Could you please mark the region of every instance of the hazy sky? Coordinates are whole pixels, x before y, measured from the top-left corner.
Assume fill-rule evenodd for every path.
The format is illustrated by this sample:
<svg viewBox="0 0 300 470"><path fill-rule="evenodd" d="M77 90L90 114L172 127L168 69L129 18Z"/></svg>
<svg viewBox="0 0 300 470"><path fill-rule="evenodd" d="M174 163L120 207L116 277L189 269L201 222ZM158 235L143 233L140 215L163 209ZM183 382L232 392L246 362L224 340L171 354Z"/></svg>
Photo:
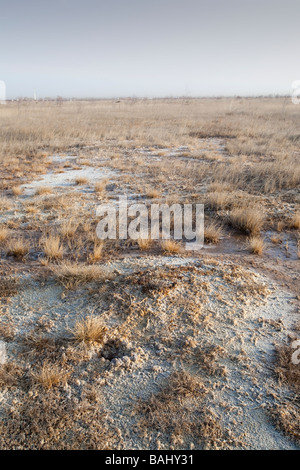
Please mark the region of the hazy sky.
<svg viewBox="0 0 300 470"><path fill-rule="evenodd" d="M7 97L32 96L35 90L38 97L63 95L69 97L166 96L188 95L193 96L216 95L245 95L279 93L289 94L292 81L300 79L300 0L47 0L0 0L0 80L6 81Z"/></svg>

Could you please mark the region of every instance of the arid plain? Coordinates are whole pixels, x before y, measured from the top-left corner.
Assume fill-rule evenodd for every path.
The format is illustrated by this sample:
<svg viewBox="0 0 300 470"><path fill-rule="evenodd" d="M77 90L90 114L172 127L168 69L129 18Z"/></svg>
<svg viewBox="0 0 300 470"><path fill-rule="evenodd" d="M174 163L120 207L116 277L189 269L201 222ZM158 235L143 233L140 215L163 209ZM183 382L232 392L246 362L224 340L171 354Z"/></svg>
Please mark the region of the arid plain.
<svg viewBox="0 0 300 470"><path fill-rule="evenodd" d="M293 343L299 339L300 185L300 106L293 105L290 98L247 98L197 99L184 98L159 100L45 101L13 102L0 106L0 339L2 347L0 370L0 449L298 449L300 445L300 364L292 363ZM119 240L100 241L96 235L96 207L103 203L116 204L120 195L126 195L131 202L179 204L200 203L205 205L204 246L199 252L187 251L181 241Z"/></svg>

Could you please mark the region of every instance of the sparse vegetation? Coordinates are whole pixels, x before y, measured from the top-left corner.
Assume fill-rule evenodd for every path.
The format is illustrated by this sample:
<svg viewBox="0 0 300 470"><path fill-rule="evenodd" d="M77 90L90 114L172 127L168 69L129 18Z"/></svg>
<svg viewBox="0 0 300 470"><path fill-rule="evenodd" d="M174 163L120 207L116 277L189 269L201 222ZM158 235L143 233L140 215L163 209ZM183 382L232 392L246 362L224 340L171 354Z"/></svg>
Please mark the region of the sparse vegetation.
<svg viewBox="0 0 300 470"><path fill-rule="evenodd" d="M250 236L248 240L249 248L251 252L258 255L262 255L265 248L265 243L263 239L259 236Z"/></svg>
<svg viewBox="0 0 300 470"><path fill-rule="evenodd" d="M163 240L161 243L161 247L163 251L163 252L171 254L179 254L182 250L182 248L179 242L178 242L174 240L170 239L168 240Z"/></svg>
<svg viewBox="0 0 300 470"><path fill-rule="evenodd" d="M42 367L38 370L31 373L32 380L35 385L44 387L44 388L49 390L56 386L62 386L66 385L68 378L70 374L54 364L48 363L44 363Z"/></svg>
<svg viewBox="0 0 300 470"><path fill-rule="evenodd" d="M109 274L99 265L87 265L75 262L63 262L53 266L52 270L59 281L67 288L74 288L82 284L95 281L103 281L113 276Z"/></svg>
<svg viewBox="0 0 300 470"><path fill-rule="evenodd" d="M40 195L38 196L50 194L52 193L52 188L48 186L39 186L36 190L36 195Z"/></svg>
<svg viewBox="0 0 300 470"><path fill-rule="evenodd" d="M77 177L75 180L75 184L78 185L87 185L89 181L86 177Z"/></svg>
<svg viewBox="0 0 300 470"><path fill-rule="evenodd" d="M53 260L61 259L63 256L64 251L61 242L60 237L57 235L47 235L42 241L42 245L45 255L48 259Z"/></svg>
<svg viewBox="0 0 300 470"><path fill-rule="evenodd" d="M93 343L103 343L108 328L103 325L103 321L97 317L88 317L78 321L71 330L72 335L75 341L79 343L84 343L88 344Z"/></svg>
<svg viewBox="0 0 300 470"><path fill-rule="evenodd" d="M223 231L221 226L215 222L206 222L204 225L204 240L208 243L218 243L223 234Z"/></svg>
<svg viewBox="0 0 300 470"><path fill-rule="evenodd" d="M245 207L243 208L237 208L232 211L230 215L230 220L233 226L238 229L244 232L249 233L253 235L259 233L263 226L264 219L262 213L257 209L250 209Z"/></svg>
<svg viewBox="0 0 300 470"><path fill-rule="evenodd" d="M299 189L300 177L298 111L286 98L212 99L184 99L62 101L58 106L53 102L10 102L1 108L0 157L1 170L0 193L0 360L9 361L0 365L1 408L0 413L0 449L124 449L135 446L151 449L229 449L252 448L258 440L252 426L256 413L261 417L265 436L260 436L259 445L288 447L299 441L298 378L296 365L291 363L291 347L278 348L276 364L273 368L274 346L299 335L290 326L298 299L297 271L300 256L299 225ZM177 238L171 221L171 240L98 240L96 232L98 219L94 209L102 202L116 204L120 194L127 194L129 203L181 205L205 203L205 245L202 250L189 252ZM276 424L287 435L277 434L272 423Z"/></svg>
<svg viewBox="0 0 300 470"><path fill-rule="evenodd" d="M13 237L8 240L6 247L6 251L9 256L13 256L13 257L21 259L23 258L29 253L30 249L30 245L28 241L23 238L17 238Z"/></svg>

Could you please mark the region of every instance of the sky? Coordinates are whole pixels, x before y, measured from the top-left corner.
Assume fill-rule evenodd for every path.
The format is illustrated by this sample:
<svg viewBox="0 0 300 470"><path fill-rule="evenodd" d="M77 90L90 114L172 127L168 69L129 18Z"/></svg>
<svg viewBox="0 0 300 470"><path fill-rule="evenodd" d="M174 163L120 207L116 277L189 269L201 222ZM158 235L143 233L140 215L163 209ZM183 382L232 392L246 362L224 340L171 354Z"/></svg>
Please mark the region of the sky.
<svg viewBox="0 0 300 470"><path fill-rule="evenodd" d="M194 96L289 94L292 82L300 79L300 0L46 0L0 0L0 79L6 83L7 99L19 97L54 97L58 96L84 98Z"/></svg>

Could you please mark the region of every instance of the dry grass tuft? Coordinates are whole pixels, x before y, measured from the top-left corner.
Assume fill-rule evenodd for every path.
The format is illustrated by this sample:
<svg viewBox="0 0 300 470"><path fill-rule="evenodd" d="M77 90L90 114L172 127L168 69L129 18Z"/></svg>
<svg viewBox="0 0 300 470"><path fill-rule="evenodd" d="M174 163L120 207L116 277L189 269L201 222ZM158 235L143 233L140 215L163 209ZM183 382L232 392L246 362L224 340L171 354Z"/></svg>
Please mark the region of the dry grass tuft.
<svg viewBox="0 0 300 470"><path fill-rule="evenodd" d="M103 344L107 330L107 329L103 324L102 319L95 317L90 317L77 321L73 328L70 331L74 340L79 343L83 343L87 344L94 343L99 343Z"/></svg>
<svg viewBox="0 0 300 470"><path fill-rule="evenodd" d="M7 210L11 209L12 205L10 199L4 196L0 196L0 210Z"/></svg>
<svg viewBox="0 0 300 470"><path fill-rule="evenodd" d="M215 244L219 242L223 234L223 231L221 226L215 222L209 222L204 224L204 240L208 243L213 243Z"/></svg>
<svg viewBox="0 0 300 470"><path fill-rule="evenodd" d="M103 181L96 182L94 186L94 189L96 193L100 194L104 194L106 189L107 181L108 180L101 180Z"/></svg>
<svg viewBox="0 0 300 470"><path fill-rule="evenodd" d="M300 230L300 213L298 212L299 213L295 213L289 225L290 225L290 228L298 230Z"/></svg>
<svg viewBox="0 0 300 470"><path fill-rule="evenodd" d="M66 385L69 377L70 373L62 369L56 365L48 362L45 362L42 367L38 370L31 373L31 375L34 385L41 386L46 389L49 390L56 386L62 386Z"/></svg>
<svg viewBox="0 0 300 470"><path fill-rule="evenodd" d="M99 261L102 257L103 255L103 251L104 243L102 242L96 242L94 245L93 251L89 256L89 261L92 263Z"/></svg>
<svg viewBox="0 0 300 470"><path fill-rule="evenodd" d="M30 250L30 246L29 242L21 238L11 238L7 244L6 249L7 255L22 259L28 254Z"/></svg>
<svg viewBox="0 0 300 470"><path fill-rule="evenodd" d="M236 228L246 233L257 234L261 230L263 226L264 220L263 214L257 209L241 208L237 208L232 211L230 215L230 220L232 225Z"/></svg>
<svg viewBox="0 0 300 470"><path fill-rule="evenodd" d="M147 250L151 248L153 244L153 241L150 239L138 239L138 245L141 250Z"/></svg>
<svg viewBox="0 0 300 470"><path fill-rule="evenodd" d="M216 211L219 210L226 208L228 205L229 197L228 193L224 192L215 192L209 194L207 203L210 208Z"/></svg>
<svg viewBox="0 0 300 470"><path fill-rule="evenodd" d="M181 244L176 241L171 239L169 240L163 240L161 243L162 252L172 254L177 254L181 252L182 250Z"/></svg>
<svg viewBox="0 0 300 470"><path fill-rule="evenodd" d="M50 236L46 237L42 240L42 244L46 257L50 260L54 260L61 259L63 256L64 251L62 246L61 243L60 237L57 235L48 235Z"/></svg>
<svg viewBox="0 0 300 470"><path fill-rule="evenodd" d="M78 185L84 185L88 184L89 180L85 177L77 177L75 180L75 184Z"/></svg>
<svg viewBox="0 0 300 470"><path fill-rule="evenodd" d="M9 233L9 229L4 226L0 226L0 242L5 241L8 237Z"/></svg>
<svg viewBox="0 0 300 470"><path fill-rule="evenodd" d="M52 269L57 279L61 282L64 287L69 288L74 288L82 284L97 281L103 281L112 278L113 276L105 272L101 266L95 265L86 265L75 262L73 263L69 262L65 262L54 266Z"/></svg>
<svg viewBox="0 0 300 470"><path fill-rule="evenodd" d="M78 228L79 224L74 218L72 218L68 220L64 220L61 225L60 230L61 234L63 238L69 238L69 239L74 237Z"/></svg>
<svg viewBox="0 0 300 470"><path fill-rule="evenodd" d="M146 197L153 199L159 198L160 196L160 192L158 190L154 189L149 189L146 193Z"/></svg>
<svg viewBox="0 0 300 470"><path fill-rule="evenodd" d="M20 186L14 186L13 185L12 190L13 195L18 196L22 194L23 190Z"/></svg>
<svg viewBox="0 0 300 470"><path fill-rule="evenodd" d="M51 194L52 192L52 188L47 186L41 186L37 188L35 194L38 195L42 195Z"/></svg>
<svg viewBox="0 0 300 470"><path fill-rule="evenodd" d="M265 248L265 244L264 239L259 236L251 236L250 238L249 236L248 242L249 250L253 253L261 256L262 255Z"/></svg>

